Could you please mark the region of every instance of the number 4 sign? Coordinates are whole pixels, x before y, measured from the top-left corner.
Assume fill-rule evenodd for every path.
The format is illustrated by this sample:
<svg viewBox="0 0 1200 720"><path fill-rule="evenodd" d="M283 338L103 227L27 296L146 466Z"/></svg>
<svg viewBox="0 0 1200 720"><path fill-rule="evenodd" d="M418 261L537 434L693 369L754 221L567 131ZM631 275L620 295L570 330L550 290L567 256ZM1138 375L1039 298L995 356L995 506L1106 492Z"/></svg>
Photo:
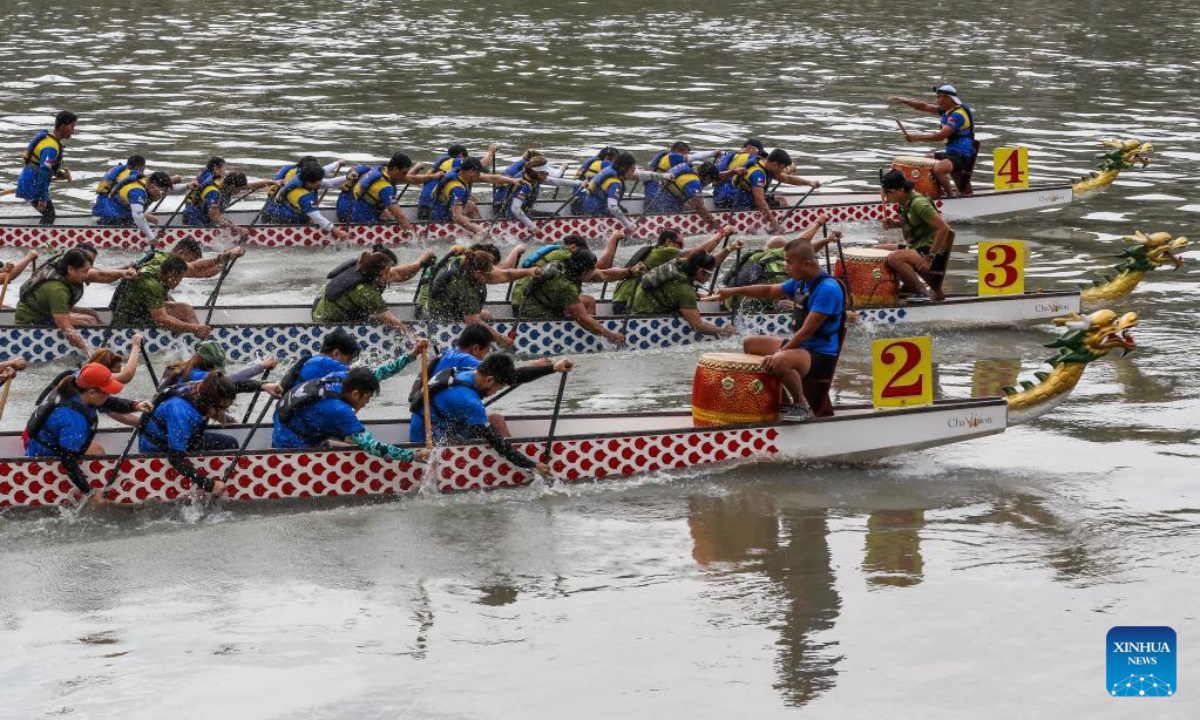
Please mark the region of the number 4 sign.
<svg viewBox="0 0 1200 720"><path fill-rule="evenodd" d="M875 409L930 405L933 401L932 341L929 336L881 340L874 341L872 347L872 377L874 405Z"/></svg>
<svg viewBox="0 0 1200 720"><path fill-rule="evenodd" d="M1005 190L1028 189L1029 185L1028 158L1028 149L1023 147L1015 148L997 148L994 152L994 190Z"/></svg>
<svg viewBox="0 0 1200 720"><path fill-rule="evenodd" d="M1025 244L1020 241L994 241L979 243L978 270L978 294L982 296L997 295L1020 294L1024 292L1024 278Z"/></svg>

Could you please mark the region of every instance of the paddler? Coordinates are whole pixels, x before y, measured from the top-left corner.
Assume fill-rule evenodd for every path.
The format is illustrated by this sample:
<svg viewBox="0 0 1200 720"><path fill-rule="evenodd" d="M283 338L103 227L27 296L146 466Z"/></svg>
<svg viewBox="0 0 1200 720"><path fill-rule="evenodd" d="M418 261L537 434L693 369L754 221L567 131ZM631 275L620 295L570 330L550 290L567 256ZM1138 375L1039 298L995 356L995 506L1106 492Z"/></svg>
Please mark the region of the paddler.
<svg viewBox="0 0 1200 720"><path fill-rule="evenodd" d="M31 263L39 257L39 252L35 250L31 250L21 259L14 263L7 262L0 266L0 284L7 285L17 279Z"/></svg>
<svg viewBox="0 0 1200 720"><path fill-rule="evenodd" d="M431 378L429 384L432 437L438 444L452 444L484 440L499 454L518 468L533 469L542 476L549 476L549 467L543 462L529 458L511 444L506 426L498 427L492 423L483 399L518 381L519 376L512 358L504 354L491 354L476 367L468 369L451 368L441 371ZM410 442L424 442L423 396L415 392L411 399ZM569 372L574 364L568 359L561 359L552 365L551 372Z"/></svg>
<svg viewBox="0 0 1200 720"><path fill-rule="evenodd" d="M282 166L272 177L272 183L276 186L269 191L260 214L264 218L272 218L279 209L279 203L281 199L280 192L282 188L295 178L303 167L310 165L321 167L328 178L322 181L322 187L331 187L345 181L334 177L345 163L343 159L338 159L326 165L322 166L317 158L313 156L303 156L294 164Z"/></svg>
<svg viewBox="0 0 1200 720"><path fill-rule="evenodd" d="M597 259L594 269L576 283L578 290L582 293L582 282L622 282L634 275L640 275L646 268L635 261L620 269L612 267L619 244L625 237L625 233L618 228L610 235L604 251ZM521 261L521 268L544 268L550 264L564 261L574 253L588 249L587 240L577 234L570 234L559 243L543 246ZM514 308L521 305L525 289L532 280L531 276L522 278L513 284L511 298ZM596 311L596 298L587 294L580 294L579 299L588 313L594 315Z"/></svg>
<svg viewBox="0 0 1200 720"><path fill-rule="evenodd" d="M644 182L670 180L670 174L637 170L635 157L629 153L620 153L610 166L606 168L589 180L584 189L586 193L580 209L583 214L595 216L611 216L621 223L627 233L631 233L636 224L626 216L620 204L624 197L624 180L640 179Z"/></svg>
<svg viewBox="0 0 1200 720"><path fill-rule="evenodd" d="M704 187L718 183L723 179L722 174L713 163L706 162L694 168L690 163L682 163L668 170L672 178L662 183L660 189L652 200L647 201L647 212L677 214L690 210L699 214L708 226L713 230L718 230L721 226L705 205L702 193ZM737 171L728 171L727 176L733 176Z"/></svg>
<svg viewBox="0 0 1200 720"><path fill-rule="evenodd" d="M447 153L439 157L431 167L431 171L436 174L440 173L442 177L438 180L429 180L424 183L418 201L418 220L425 220L431 219L437 193L446 174L458 170L469 155L467 148L461 144L453 144L447 149ZM499 146L491 145L485 155L480 161L481 168L491 165ZM473 200L468 199L467 215L477 215Z"/></svg>
<svg viewBox="0 0 1200 720"><path fill-rule="evenodd" d="M82 252L92 264L87 273L84 285L95 283L113 283L136 276L136 271L126 266L112 269L99 268L94 265L98 257L98 250L90 243L78 243L73 249ZM32 273L30 278L21 288L21 297L31 294L47 280L57 279L58 273L57 267L65 252L55 252L43 257L43 265ZM70 308L70 314L83 315L91 318L92 322L87 324L100 324L100 317L94 309L73 304ZM51 325L50 315L42 313L38 320L31 320L30 324L38 324ZM36 309L41 301L34 300L27 306L34 315L40 314ZM50 286L56 293L62 290L57 286ZM82 291L79 291L75 303L82 298ZM73 298L76 293L70 293Z"/></svg>
<svg viewBox="0 0 1200 720"><path fill-rule="evenodd" d="M278 360L272 357L253 363L238 371L230 373L226 371L227 354L223 346L214 340L206 340L196 345L192 357L185 361L169 365L163 373L161 387L167 387L192 382L199 382L213 372L225 373L227 378L234 382L255 379L267 370L277 366Z"/></svg>
<svg viewBox="0 0 1200 720"><path fill-rule="evenodd" d="M316 164L308 164L302 166L294 176L279 190L269 221L281 224L300 225L310 223L319 227L323 233L332 235L336 239L342 240L348 237L347 231L337 227L322 214L318 206L319 198L318 193L326 179L324 169Z"/></svg>
<svg viewBox="0 0 1200 720"><path fill-rule="evenodd" d="M612 163L620 153L616 147L607 146L602 148L593 156L582 162L576 171L575 178L586 182L598 174Z"/></svg>
<svg viewBox="0 0 1200 720"><path fill-rule="evenodd" d="M100 321L96 313L76 312L75 307L82 298L92 265L92 257L82 250L73 248L40 268L29 281L21 286L14 319L16 325L52 325L58 327L73 346L85 351L91 350L77 330L76 326L88 327L99 325Z"/></svg>
<svg viewBox="0 0 1200 720"><path fill-rule="evenodd" d="M344 323L359 324L377 322L402 333L409 333L409 327L389 310L383 295L390 280L391 273L397 262L396 254L387 248L379 247L372 251L363 252L353 264L344 264L330 274L312 311L312 321L320 323Z"/></svg>
<svg viewBox="0 0 1200 720"><path fill-rule="evenodd" d="M53 131L40 131L27 146L23 156L24 166L19 176L15 193L18 198L28 201L41 216L40 225L52 225L57 217L50 193L50 183L54 180L72 181L71 171L63 165L64 148L63 142L73 136L76 127L77 117L74 113L65 110L57 113Z"/></svg>
<svg viewBox="0 0 1200 720"><path fill-rule="evenodd" d="M414 461L423 462L428 458L428 449L414 451L375 439L356 416L379 392L383 381L394 376L419 358L428 345L427 339L419 338L413 350L373 370L361 367L343 371L339 370L314 378L297 382L285 390L275 413L272 448L328 448L332 446L354 446L372 456L409 463Z"/></svg>
<svg viewBox="0 0 1200 720"><path fill-rule="evenodd" d="M677 141L667 150L660 151L646 164L646 169L652 173L663 174L673 174L673 169L685 164L690 166L694 162L703 162L715 158L719 153L715 151L704 151L692 152L689 144L683 141ZM654 202L662 186L658 177L653 177L644 181L644 196L647 207Z"/></svg>
<svg viewBox="0 0 1200 720"><path fill-rule="evenodd" d="M224 216L224 211L230 204L235 194L255 191L273 185L273 181L258 181L250 183L244 173L233 172L226 175L215 177L202 186L198 186L187 194L183 216L184 225L203 227L224 227L244 239L249 237L250 228L240 226Z"/></svg>
<svg viewBox="0 0 1200 720"><path fill-rule="evenodd" d="M757 209L772 233L781 234L784 229L772 210L772 198L767 198L766 189L769 180L775 180L782 184L820 188L821 182L790 175L788 171L792 164L791 156L783 149L777 148L764 158L760 156L749 157L741 166L731 165L730 170L735 172L729 183L732 189L719 189L717 194L728 199L728 207L734 209Z"/></svg>
<svg viewBox="0 0 1200 720"><path fill-rule="evenodd" d="M791 398L792 405L782 410L781 419L790 422L804 422L813 414L803 389L805 380L822 390L820 402L815 402L818 412L824 412L824 402L837 364L845 322L845 293L840 283L821 268L812 245L808 240L794 239L785 246L785 261L789 280L780 284L760 284L734 288L723 288L705 300L724 300L736 296L771 302L789 300L794 303L795 331L788 339L764 336L748 337L743 342L743 351L748 354L764 356L762 367L779 378Z"/></svg>
<svg viewBox="0 0 1200 720"><path fill-rule="evenodd" d="M752 285L767 285L780 284L789 280L785 259L785 248L789 240L783 237L771 237L762 250L746 254L744 258L724 276L723 283L726 287L742 287ZM748 300L740 296L734 296L725 301L724 305L729 311L758 313L792 309L790 302L781 303L779 307L775 303L756 300ZM813 242L816 235L830 219L826 213L819 213L816 219L797 239ZM834 230L828 237L814 242L814 251L819 252L827 245L842 239L842 232Z"/></svg>
<svg viewBox="0 0 1200 720"><path fill-rule="evenodd" d="M281 392L278 383L262 383L252 380L232 381L219 372L211 372L200 382L174 385L159 394L138 438L140 453L166 453L170 465L181 475L213 496L223 495L225 488L224 483L207 477L198 471L188 458L188 453L237 449L239 445L238 440L230 435L207 431L210 421L225 423L230 421L228 413L238 394L262 391L277 397Z"/></svg>
<svg viewBox="0 0 1200 720"><path fill-rule="evenodd" d="M104 455L106 449L94 440L98 423L98 412L127 415L136 412L150 412L151 403L130 401L115 397L125 386L115 379L111 370L98 362L83 365L77 374L73 373L61 379L52 392L37 406L26 427L26 457L52 457L58 459L72 484L84 495L91 493L91 484L79 463L84 455Z"/></svg>
<svg viewBox="0 0 1200 720"><path fill-rule="evenodd" d="M942 301L945 297L942 287L950 253L953 247L954 233L931 199L913 189L914 185L902 171L894 169L884 175L881 185L885 201L898 204L899 219L885 218L884 228L901 228L905 242L900 244L891 243L879 244L875 248L891 251L887 259L889 267L898 274L906 290L926 297L934 301Z"/></svg>
<svg viewBox="0 0 1200 720"><path fill-rule="evenodd" d="M572 319L587 331L617 345L623 345L626 339L623 334L606 329L588 310L581 298L580 289L585 278L595 269L597 260L591 251L585 248L571 253L565 260L547 265L539 275L529 279L520 304L513 304L519 318L532 320L545 319Z"/></svg>
<svg viewBox="0 0 1200 720"><path fill-rule="evenodd" d="M962 103L954 86L947 84L932 88L935 94L935 103L929 103L900 96L889 96L889 103L902 104L919 111L939 116L941 125L937 133L911 134L901 126L906 142L940 142L944 144L944 149L933 153L933 157L939 161L933 168L933 175L946 196L957 197L959 192L952 176L960 173L969 174L973 170L978 149L975 139L974 117L971 108Z"/></svg>
<svg viewBox="0 0 1200 720"><path fill-rule="evenodd" d="M716 162L719 171L728 179L733 176L724 174L742 168L756 158L765 157L767 153L761 140L754 138L747 138L740 150L724 153ZM714 204L719 208L727 208L732 207L736 199L737 191L731 180L727 179L714 188Z"/></svg>
<svg viewBox="0 0 1200 720"><path fill-rule="evenodd" d="M385 214L391 217L401 230L410 230L412 225L403 212L396 185L402 182L412 184L440 180L444 173L413 174L413 161L405 153L397 152L391 158L386 166L381 165L370 169L358 179L353 188L354 201L351 213L351 222L373 224L383 222Z"/></svg>
<svg viewBox="0 0 1200 720"><path fill-rule="evenodd" d="M707 335L727 335L736 334L736 329L731 324L719 327L704 320L699 312L696 285L703 286L717 270L726 257L743 246L741 241L735 241L713 255L706 252L697 252L684 259L674 259L643 275L639 281L631 306L632 312L638 314L670 315L679 313L695 333Z"/></svg>
<svg viewBox="0 0 1200 720"><path fill-rule="evenodd" d="M111 193L120 185L129 180L136 180L146 174L146 160L142 155L135 154L128 157L126 162L117 164L108 170L95 188L96 197L92 212L93 215L99 216L102 212L102 206L110 202Z"/></svg>
<svg viewBox="0 0 1200 720"><path fill-rule="evenodd" d="M536 151L529 151L533 155L528 154L508 169L505 174L518 180L518 184L495 187L493 194L493 206L497 219L517 219L536 238L540 233L540 229L531 215L535 214L534 209L542 185L573 188L577 190L585 185L584 181L554 177L547 168L548 160Z"/></svg>
<svg viewBox="0 0 1200 720"><path fill-rule="evenodd" d="M487 297L487 285L500 282L512 282L541 272L541 268L514 269L496 268L497 252L476 246L465 250L438 263L430 272L432 279L425 283L427 289L422 297L420 292L417 299L422 315L438 320L457 323L486 323L492 319L491 315L485 308ZM512 346L512 339L502 335L492 329L496 341L505 347Z"/></svg>
<svg viewBox="0 0 1200 720"><path fill-rule="evenodd" d="M473 222L471 218L479 219L479 214L471 195L471 189L474 182L484 181L499 185L518 185L522 181L499 174L484 173L482 163L477 158L467 158L454 170L449 171L438 184L433 196L430 220L434 222L453 222L473 234L483 233L483 227Z"/></svg>
<svg viewBox="0 0 1200 720"><path fill-rule="evenodd" d="M158 218L147 212L150 204L161 199L171 192L174 185L171 176L162 171L155 171L147 177L141 177L123 182L110 195L109 202L98 205L93 211L98 223L106 226L137 227L145 239L151 242L156 241L157 233L151 226L160 224Z"/></svg>
<svg viewBox="0 0 1200 720"><path fill-rule="evenodd" d="M131 351L128 360L109 348L100 348L94 351L79 368L61 371L37 397L36 404L40 405L54 392L62 381L69 376L78 377L81 368L94 363L109 369L113 379L127 386L135 376L140 362L142 346L144 338L141 334L135 334L131 340ZM130 414L109 412L108 416L118 422L132 426L137 424L138 416Z"/></svg>
<svg viewBox="0 0 1200 720"><path fill-rule="evenodd" d="M235 246L207 259L202 258L203 249L195 238L185 238L177 243L170 252L156 251L148 253L134 263L135 276L120 283L114 293L111 305L114 327L160 327L176 332L189 333L205 339L211 332L211 328L199 321L195 309L188 303L175 300L169 294L186 278L207 278L220 274L228 262L244 255L245 249L240 246Z"/></svg>
<svg viewBox="0 0 1200 720"><path fill-rule="evenodd" d="M697 253L713 253L722 240L734 234L735 229L727 225L706 241L685 250L683 236L678 230L671 228L661 231L655 245L642 247L626 262L626 267L631 269L640 264L646 269L641 273L632 273L639 276L676 259L685 259ZM631 277L620 281L614 289L613 298L613 310L615 314L628 314L640 281Z"/></svg>

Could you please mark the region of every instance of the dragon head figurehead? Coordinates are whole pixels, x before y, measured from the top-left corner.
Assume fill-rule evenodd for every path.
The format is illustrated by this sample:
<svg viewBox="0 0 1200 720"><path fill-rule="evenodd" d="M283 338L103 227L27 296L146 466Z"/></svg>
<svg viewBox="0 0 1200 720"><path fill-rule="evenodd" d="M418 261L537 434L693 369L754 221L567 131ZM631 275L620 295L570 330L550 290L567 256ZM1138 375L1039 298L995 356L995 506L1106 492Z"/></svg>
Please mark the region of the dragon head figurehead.
<svg viewBox="0 0 1200 720"><path fill-rule="evenodd" d="M1119 316L1112 310L1102 309L1085 316L1074 314L1067 318L1059 318L1054 321L1057 325L1066 327L1068 331L1046 347L1059 348L1059 354L1047 361L1052 365L1057 366L1068 363L1087 363L1105 356L1114 349L1120 348L1126 354L1136 349L1136 342L1130 332L1138 323L1138 315L1132 312Z"/></svg>
<svg viewBox="0 0 1200 720"><path fill-rule="evenodd" d="M1149 157L1154 148L1152 144L1133 139L1123 141L1115 138L1103 140L1103 145L1110 149L1099 156L1101 160L1100 170L1123 170L1140 163L1143 168L1151 162Z"/></svg>
<svg viewBox="0 0 1200 720"><path fill-rule="evenodd" d="M1122 253L1122 257L1126 258L1126 269L1147 272L1157 267L1171 263L1177 268L1182 266L1184 260L1177 254L1188 247L1190 241L1185 237L1172 238L1169 233L1160 232L1149 235L1139 231L1125 239L1134 244Z"/></svg>

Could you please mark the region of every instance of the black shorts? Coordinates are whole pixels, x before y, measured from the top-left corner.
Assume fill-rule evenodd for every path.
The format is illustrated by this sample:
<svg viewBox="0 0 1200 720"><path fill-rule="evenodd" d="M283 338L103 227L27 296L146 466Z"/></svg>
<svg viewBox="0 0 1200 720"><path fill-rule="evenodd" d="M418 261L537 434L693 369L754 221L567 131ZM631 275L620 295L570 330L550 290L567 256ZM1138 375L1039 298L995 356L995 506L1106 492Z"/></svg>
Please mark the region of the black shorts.
<svg viewBox="0 0 1200 720"><path fill-rule="evenodd" d="M969 158L963 155L956 153L951 153L944 151L934 152L935 159L942 160L949 160L953 166L952 172L965 172Z"/></svg>
<svg viewBox="0 0 1200 720"><path fill-rule="evenodd" d="M836 366L838 360L838 356L814 352L810 350L809 353L811 359L811 363L809 371L804 377L805 379L820 380L830 380L833 378Z"/></svg>

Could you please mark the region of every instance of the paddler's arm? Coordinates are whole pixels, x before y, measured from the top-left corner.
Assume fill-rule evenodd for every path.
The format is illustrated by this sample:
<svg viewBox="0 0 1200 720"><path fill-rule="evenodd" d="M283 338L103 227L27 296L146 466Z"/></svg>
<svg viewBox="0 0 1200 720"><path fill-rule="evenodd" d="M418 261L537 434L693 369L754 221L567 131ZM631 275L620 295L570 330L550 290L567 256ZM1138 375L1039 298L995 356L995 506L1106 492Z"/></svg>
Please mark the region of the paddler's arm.
<svg viewBox="0 0 1200 720"><path fill-rule="evenodd" d="M684 308L679 310L680 314L688 324L692 330L698 333L708 335L730 335L736 333L736 329L731 325L727 325L723 327L719 327L704 320L697 308Z"/></svg>
<svg viewBox="0 0 1200 720"><path fill-rule="evenodd" d="M71 483L82 493L86 495L91 492L91 488L90 483L80 464L83 454L79 452L74 452L63 449L58 456L63 469Z"/></svg>
<svg viewBox="0 0 1200 720"><path fill-rule="evenodd" d="M88 346L79 333L74 327L71 319L70 312L61 314L53 314L52 317L54 323L64 334L70 344L86 352L90 352L91 348Z"/></svg>
<svg viewBox="0 0 1200 720"><path fill-rule="evenodd" d="M524 203L523 198L519 197L517 193L513 193L509 206L509 211L512 217L519 221L526 229L532 232L537 232L538 229L535 221L528 217L524 210Z"/></svg>
<svg viewBox="0 0 1200 720"><path fill-rule="evenodd" d="M712 294L702 298L701 301L721 301L734 296L738 296L768 300L781 300L787 297L782 290L782 285L776 284L772 285L753 285L741 287L727 287L721 288Z"/></svg>
<svg viewBox="0 0 1200 720"><path fill-rule="evenodd" d="M132 381L139 366L142 351L143 337L140 333L133 335L130 346L129 356L121 370L112 377L123 384L127 384Z"/></svg>
<svg viewBox="0 0 1200 720"><path fill-rule="evenodd" d="M786 173L780 173L772 177L780 183L799 186L807 186L815 189L821 186L820 181L806 179L798 176L790 175Z"/></svg>
<svg viewBox="0 0 1200 720"><path fill-rule="evenodd" d="M470 439L483 439L500 455L518 467L524 469L533 469L537 463L518 450L489 423L488 424L467 426L463 434Z"/></svg>
<svg viewBox="0 0 1200 720"><path fill-rule="evenodd" d="M565 187L579 188L586 185L586 181L575 179L564 178L552 174L542 183L550 186ZM562 168L552 172L562 172Z"/></svg>
<svg viewBox="0 0 1200 720"><path fill-rule="evenodd" d="M712 214L707 208L701 195L695 195L687 201L686 206L700 215L701 217L712 230L720 230L720 225Z"/></svg>
<svg viewBox="0 0 1200 720"><path fill-rule="evenodd" d="M942 125L937 133L918 134L911 134L905 131L904 136L907 142L939 142L952 135L955 129L947 125Z"/></svg>
<svg viewBox="0 0 1200 720"><path fill-rule="evenodd" d="M620 198L614 197L607 197L607 207L611 215L620 222L626 231L631 233L635 227L635 223L627 217L620 205Z"/></svg>
<svg viewBox="0 0 1200 720"><path fill-rule="evenodd" d="M412 350L391 360L372 371L377 380L382 382L398 374L405 368L419 358L422 352L428 348L428 340L420 337Z"/></svg>
<svg viewBox="0 0 1200 720"><path fill-rule="evenodd" d="M427 261L435 255L435 251L431 249L426 249L418 258L415 262L402 265L393 266L389 271L388 278L388 283L397 283L406 281L417 275Z"/></svg>
<svg viewBox="0 0 1200 720"><path fill-rule="evenodd" d="M519 243L513 247L509 254L498 266L500 269L507 269L516 268L522 255L527 248L525 244Z"/></svg>
<svg viewBox="0 0 1200 720"><path fill-rule="evenodd" d="M428 458L430 450L422 448L416 451L398 446L375 439L369 430L364 428L362 431L346 437L345 442L355 446L368 454L376 457L408 463L415 461L424 463Z"/></svg>
<svg viewBox="0 0 1200 720"><path fill-rule="evenodd" d="M712 160L721 152L718 150L704 150L702 151L695 151L688 153L687 160L691 163L699 163Z"/></svg>
<svg viewBox="0 0 1200 720"><path fill-rule="evenodd" d="M465 204L460 203L456 203L451 206L451 212L454 223L465 229L469 232L473 234L482 232L482 227L472 222L466 213Z"/></svg>
<svg viewBox="0 0 1200 720"><path fill-rule="evenodd" d="M236 246L211 257L189 262L185 278L208 278L218 276L230 260L243 256L246 252L243 246Z"/></svg>
<svg viewBox="0 0 1200 720"><path fill-rule="evenodd" d="M137 275L137 271L131 268L108 269L92 267L88 272L87 279L87 283L98 283L109 284L117 282L123 279L134 279Z"/></svg>
<svg viewBox="0 0 1200 720"><path fill-rule="evenodd" d="M817 216L815 221L806 228L803 232L798 235L796 239L812 241L821 229L831 218L825 213L820 211Z"/></svg>
<svg viewBox="0 0 1200 720"><path fill-rule="evenodd" d="M485 168L493 163L498 147L497 145L489 145L488 150L481 160L481 163Z"/></svg>
<svg viewBox="0 0 1200 720"><path fill-rule="evenodd" d="M679 253L679 257L686 258L698 252L705 252L712 253L724 238L732 235L737 231L731 226L726 226L717 231L714 236L691 248L684 249Z"/></svg>
<svg viewBox="0 0 1200 720"><path fill-rule="evenodd" d="M918 111L935 114L941 114L937 105L901 96L889 96L888 102L894 104L902 104Z"/></svg>
<svg viewBox="0 0 1200 720"><path fill-rule="evenodd" d="M714 255L717 265L717 269L713 272L719 272L720 267L729 255L745 247L745 243L739 240L729 244L717 251Z"/></svg>
<svg viewBox="0 0 1200 720"><path fill-rule="evenodd" d="M149 309L150 318L155 326L176 332L193 334L202 339L207 337L211 332L211 327L200 323L190 323L179 319L169 314L164 305L156 308Z"/></svg>
<svg viewBox="0 0 1200 720"><path fill-rule="evenodd" d="M140 203L130 203L130 210L133 222L147 239L153 241L156 237L156 233L151 227L147 219L144 205Z"/></svg>
<svg viewBox="0 0 1200 720"><path fill-rule="evenodd" d="M385 211L392 216L398 226L403 230L409 230L413 226L404 214L401 206L397 202L386 207Z"/></svg>
<svg viewBox="0 0 1200 720"><path fill-rule="evenodd" d="M423 184L426 182L439 180L446 174L443 172L432 172L419 174L415 172L415 168L407 173L403 179L407 184Z"/></svg>
<svg viewBox="0 0 1200 720"><path fill-rule="evenodd" d="M837 242L843 238L843 233L839 230L835 230L827 237L812 242L814 252L819 252L831 243Z"/></svg>
<svg viewBox="0 0 1200 720"><path fill-rule="evenodd" d="M510 177L502 174L482 173L480 175L480 180L495 185L519 185L521 181L519 179Z"/></svg>
<svg viewBox="0 0 1200 720"><path fill-rule="evenodd" d="M612 268L620 242L626 237L626 233L622 229L617 229L612 232L607 240L604 252L598 258L595 268L598 270L604 270Z"/></svg>
<svg viewBox="0 0 1200 720"><path fill-rule="evenodd" d="M408 334L410 331L407 325L393 314L390 310L384 310L373 317L382 324L392 328L401 333Z"/></svg>
<svg viewBox="0 0 1200 720"><path fill-rule="evenodd" d="M181 475L206 492L218 496L224 492L225 486L223 482L209 478L198 471L184 452L172 449L167 452L167 458L170 465Z"/></svg>
<svg viewBox="0 0 1200 720"><path fill-rule="evenodd" d="M464 316L463 322L468 325L477 323L482 324L486 327L493 337L493 341L505 349L514 346L514 341L510 336L502 335L486 321L491 320L490 313L486 318L483 312L477 314Z"/></svg>
<svg viewBox="0 0 1200 720"><path fill-rule="evenodd" d="M767 202L764 187L760 186L754 186L751 191L754 203L760 214L770 227L772 232L779 234L782 233L782 225L775 216Z"/></svg>
<svg viewBox="0 0 1200 720"><path fill-rule="evenodd" d="M541 267L521 268L510 268L494 267L489 274L488 284L500 284L509 283L522 278L538 275L541 271Z"/></svg>
<svg viewBox="0 0 1200 720"><path fill-rule="evenodd" d="M7 273L7 278L10 282L20 276L28 265L39 256L38 251L34 250L16 262Z"/></svg>
<svg viewBox="0 0 1200 720"><path fill-rule="evenodd" d="M565 314L573 319L588 332L601 337L615 344L621 345L626 342L625 336L621 334L607 329L587 311L582 302L578 302L565 308Z"/></svg>

